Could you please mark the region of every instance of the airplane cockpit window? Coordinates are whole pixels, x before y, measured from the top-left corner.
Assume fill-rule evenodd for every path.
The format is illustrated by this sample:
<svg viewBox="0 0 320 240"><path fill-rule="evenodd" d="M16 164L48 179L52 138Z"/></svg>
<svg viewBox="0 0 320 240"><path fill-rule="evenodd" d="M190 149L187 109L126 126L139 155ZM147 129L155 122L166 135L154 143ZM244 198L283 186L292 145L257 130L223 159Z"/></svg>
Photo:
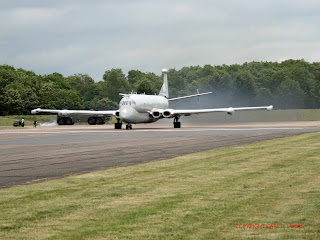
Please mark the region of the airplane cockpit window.
<svg viewBox="0 0 320 240"><path fill-rule="evenodd" d="M135 102L133 101L124 101L119 104L121 105L135 105Z"/></svg>

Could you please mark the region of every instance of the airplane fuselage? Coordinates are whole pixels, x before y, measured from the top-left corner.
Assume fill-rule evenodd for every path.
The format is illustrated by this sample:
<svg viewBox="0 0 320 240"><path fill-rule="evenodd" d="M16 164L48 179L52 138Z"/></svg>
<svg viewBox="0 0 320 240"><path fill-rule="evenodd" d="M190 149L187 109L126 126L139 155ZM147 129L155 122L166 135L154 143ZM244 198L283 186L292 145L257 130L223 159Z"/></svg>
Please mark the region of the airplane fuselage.
<svg viewBox="0 0 320 240"><path fill-rule="evenodd" d="M131 123L150 123L159 120L159 118L154 118L149 114L155 109L164 110L168 108L169 104L168 99L162 96L156 95L131 94L130 94L123 97L119 104L119 117L122 122Z"/></svg>

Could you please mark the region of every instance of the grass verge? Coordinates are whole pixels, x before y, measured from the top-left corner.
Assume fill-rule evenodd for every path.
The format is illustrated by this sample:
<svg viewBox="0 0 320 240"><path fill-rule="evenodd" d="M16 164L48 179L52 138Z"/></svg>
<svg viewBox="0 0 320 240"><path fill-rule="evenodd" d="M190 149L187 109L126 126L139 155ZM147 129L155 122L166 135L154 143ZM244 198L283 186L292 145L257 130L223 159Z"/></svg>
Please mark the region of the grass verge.
<svg viewBox="0 0 320 240"><path fill-rule="evenodd" d="M320 133L314 133L245 145L220 149L182 156L172 159L129 167L112 169L26 186L0 190L0 239L243 239L247 238L276 239L320 239ZM236 228L236 224L284 224L286 228ZM287 228L289 224L303 224L304 228Z"/></svg>
<svg viewBox="0 0 320 240"><path fill-rule="evenodd" d="M25 126L33 126L34 119L35 120L39 122L43 122L56 121L56 115L11 115L9 116L0 116L0 126L9 126L13 127L13 124L14 120L21 120L23 117L25 120Z"/></svg>

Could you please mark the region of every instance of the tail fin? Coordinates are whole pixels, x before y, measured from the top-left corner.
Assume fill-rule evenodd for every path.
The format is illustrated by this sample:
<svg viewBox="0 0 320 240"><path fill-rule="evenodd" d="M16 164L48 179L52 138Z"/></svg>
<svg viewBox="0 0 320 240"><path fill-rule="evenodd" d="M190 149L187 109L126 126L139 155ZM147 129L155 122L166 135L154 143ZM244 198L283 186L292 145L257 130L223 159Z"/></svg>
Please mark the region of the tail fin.
<svg viewBox="0 0 320 240"><path fill-rule="evenodd" d="M163 75L163 84L161 89L159 93L160 96L165 96L163 97L169 98L168 85L167 75L168 71L167 69L163 69L162 71Z"/></svg>

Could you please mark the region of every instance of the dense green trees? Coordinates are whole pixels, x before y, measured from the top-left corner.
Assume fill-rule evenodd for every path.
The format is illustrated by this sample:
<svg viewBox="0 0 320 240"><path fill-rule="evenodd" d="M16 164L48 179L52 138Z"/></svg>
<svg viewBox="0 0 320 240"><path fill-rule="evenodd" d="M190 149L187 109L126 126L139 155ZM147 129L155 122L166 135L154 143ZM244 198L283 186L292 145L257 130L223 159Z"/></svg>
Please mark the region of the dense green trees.
<svg viewBox="0 0 320 240"><path fill-rule="evenodd" d="M200 104L192 99L174 103L171 107L218 107L266 105L273 104L277 109L296 108L320 108L320 63L309 63L303 60L288 60L281 63L273 62L252 62L248 63L216 66L206 65L202 67L198 66L184 67L180 70L170 69L168 75L170 96L173 97L196 93L196 88L200 91L213 91L213 94L201 98ZM139 93L154 94L159 92L162 82L162 77L152 73L146 73L136 70L130 70L126 77L120 68L108 70L103 74L102 81L96 82L86 74L77 74L66 77L58 73L54 73L47 75L38 75L33 72L15 68L7 65L1 65L0 70L0 115L13 114L29 114L31 110L38 107L56 109L90 109L101 110L118 108L118 103L121 98L120 93L138 92Z"/></svg>
<svg viewBox="0 0 320 240"><path fill-rule="evenodd" d="M129 88L129 84L124 75L121 69L113 69L105 72L103 76L103 79L105 83L105 92L106 96L115 101L118 102L120 101L121 97L118 93L126 93L130 90Z"/></svg>

